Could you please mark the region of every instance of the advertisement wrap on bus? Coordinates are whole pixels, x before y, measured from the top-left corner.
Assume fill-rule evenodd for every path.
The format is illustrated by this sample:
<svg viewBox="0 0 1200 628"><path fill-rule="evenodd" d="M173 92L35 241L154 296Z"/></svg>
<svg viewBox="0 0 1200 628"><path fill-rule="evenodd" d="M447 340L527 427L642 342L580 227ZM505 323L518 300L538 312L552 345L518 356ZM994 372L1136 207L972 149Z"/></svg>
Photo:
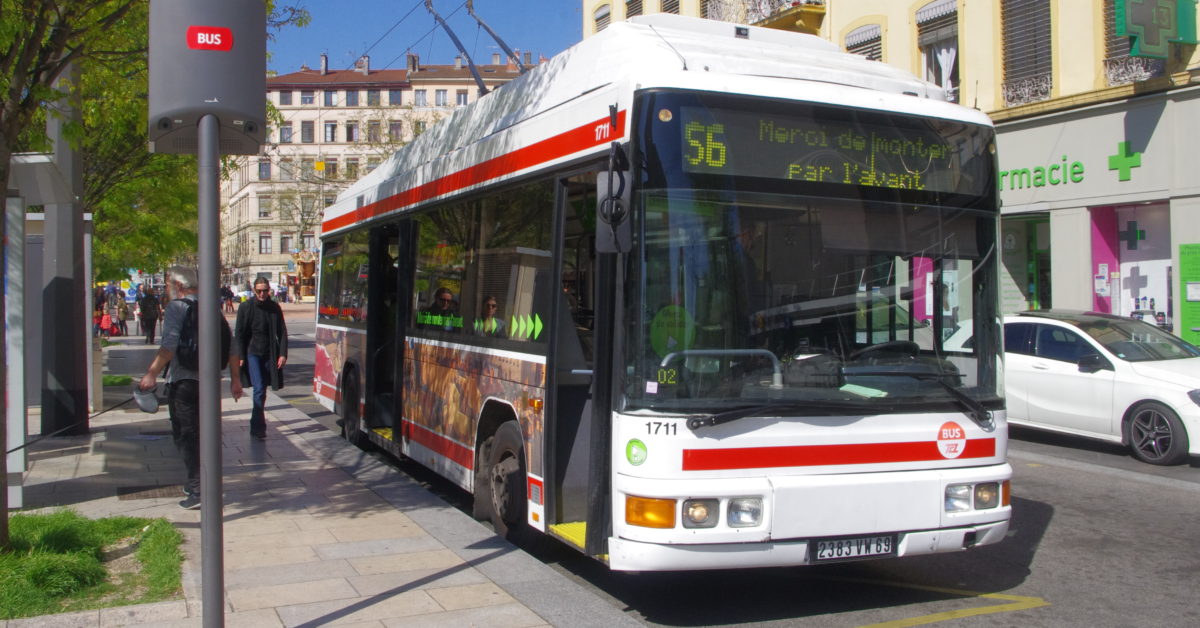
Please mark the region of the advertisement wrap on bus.
<svg viewBox="0 0 1200 628"><path fill-rule="evenodd" d="M474 495L474 513L509 539L548 534L618 570L641 571L795 565L961 551L1003 540L1011 515L998 292L996 164L993 126L984 114L946 102L940 88L805 35L660 14L613 25L431 127L342 194L325 214L322 232L314 394L340 418L346 438L426 465ZM969 323L976 337L970 348L943 346L953 332Z"/></svg>

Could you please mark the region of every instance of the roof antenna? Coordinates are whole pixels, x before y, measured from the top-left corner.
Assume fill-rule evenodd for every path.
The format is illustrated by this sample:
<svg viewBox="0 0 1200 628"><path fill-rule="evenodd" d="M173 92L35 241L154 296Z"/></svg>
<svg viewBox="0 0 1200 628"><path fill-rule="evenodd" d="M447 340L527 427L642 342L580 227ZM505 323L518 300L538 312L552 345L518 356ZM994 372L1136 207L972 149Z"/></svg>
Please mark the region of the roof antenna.
<svg viewBox="0 0 1200 628"><path fill-rule="evenodd" d="M473 9L473 0L466 0L466 7L469 13L489 34L505 52L516 64L520 74L525 73L526 69L518 55L475 13Z"/></svg>
<svg viewBox="0 0 1200 628"><path fill-rule="evenodd" d="M688 71L686 60L680 52L664 37L656 30L652 24L648 24L649 28L678 56L682 64L682 71Z"/></svg>
<svg viewBox="0 0 1200 628"><path fill-rule="evenodd" d="M470 71L479 88L481 96L489 92L475 64L456 35L438 13L432 8L432 0L425 0L425 5L428 10L447 33L460 52L466 60Z"/></svg>

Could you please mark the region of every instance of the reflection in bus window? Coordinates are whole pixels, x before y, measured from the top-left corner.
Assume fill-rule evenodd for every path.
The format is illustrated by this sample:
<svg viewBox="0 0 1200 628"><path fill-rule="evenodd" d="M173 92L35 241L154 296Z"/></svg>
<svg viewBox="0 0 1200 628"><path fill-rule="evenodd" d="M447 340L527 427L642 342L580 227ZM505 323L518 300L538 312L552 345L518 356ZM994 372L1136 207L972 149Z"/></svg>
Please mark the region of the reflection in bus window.
<svg viewBox="0 0 1200 628"><path fill-rule="evenodd" d="M547 336L553 202L553 187L545 181L447 207L418 216L418 248L415 272L413 328L424 332L465 333L471 336L525 342L544 342ZM486 310L485 297L496 304L496 319Z"/></svg>

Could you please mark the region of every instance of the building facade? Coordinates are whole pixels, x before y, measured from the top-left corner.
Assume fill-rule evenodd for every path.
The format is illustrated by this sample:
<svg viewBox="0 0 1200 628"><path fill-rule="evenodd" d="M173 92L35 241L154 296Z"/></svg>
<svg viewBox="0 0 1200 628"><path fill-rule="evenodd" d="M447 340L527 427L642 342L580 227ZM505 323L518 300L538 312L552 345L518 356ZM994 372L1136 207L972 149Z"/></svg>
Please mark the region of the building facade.
<svg viewBox="0 0 1200 628"><path fill-rule="evenodd" d="M222 215L222 282L245 291L257 277L267 277L277 288L286 287L290 297L313 298L321 214L345 187L374 168L429 125L480 97L480 88L469 68L460 60L446 65L422 65L417 55L409 53L402 69L372 69L369 57L361 57L350 70L330 70L325 54L316 70L303 66L297 72L267 78L267 96L271 109L268 140L258 155L229 159L221 185ZM518 77L521 70L513 60L503 61L497 53L489 64L476 67L488 91Z"/></svg>
<svg viewBox="0 0 1200 628"><path fill-rule="evenodd" d="M1200 52L1195 44L1196 17L1192 0L1158 0L1157 24L1167 15L1178 20L1174 37L1147 29L1139 46L1159 47L1160 59L1131 55L1131 39L1118 33L1118 24L1125 19L1114 0L910 0L832 0L820 3L785 3L784 11L821 10L818 34L848 50L905 69L945 87L952 100L985 112L996 122L1002 214L1003 307L1005 312L1048 307L1082 309L1151 318L1193 343L1200 342L1200 184L1191 172L1190 147L1200 136ZM611 22L665 3L583 0L585 35ZM701 15L699 3L679 2L683 14Z"/></svg>

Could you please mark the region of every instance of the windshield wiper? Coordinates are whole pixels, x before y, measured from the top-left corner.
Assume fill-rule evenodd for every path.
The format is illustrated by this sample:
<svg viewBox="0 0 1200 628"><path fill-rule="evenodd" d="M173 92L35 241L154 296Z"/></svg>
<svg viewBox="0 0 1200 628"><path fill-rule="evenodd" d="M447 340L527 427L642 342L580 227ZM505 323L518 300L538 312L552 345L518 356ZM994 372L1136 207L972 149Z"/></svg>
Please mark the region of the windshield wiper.
<svg viewBox="0 0 1200 628"><path fill-rule="evenodd" d="M734 409L706 416L694 416L688 418L687 424L690 429L695 430L699 428L718 425L749 417L806 411L834 411L855 410L862 411L865 407L862 402L852 401L839 402L835 400L826 400L802 403L770 404L757 405Z"/></svg>
<svg viewBox="0 0 1200 628"><path fill-rule="evenodd" d="M966 410L966 414L981 427L989 430L994 427L994 419L991 413L982 403L945 381L944 377L961 377L961 374L947 374L933 371L923 372L900 369L876 370L870 370L855 368L843 368L843 375L849 377L906 377L923 381L934 381L939 385Z"/></svg>

